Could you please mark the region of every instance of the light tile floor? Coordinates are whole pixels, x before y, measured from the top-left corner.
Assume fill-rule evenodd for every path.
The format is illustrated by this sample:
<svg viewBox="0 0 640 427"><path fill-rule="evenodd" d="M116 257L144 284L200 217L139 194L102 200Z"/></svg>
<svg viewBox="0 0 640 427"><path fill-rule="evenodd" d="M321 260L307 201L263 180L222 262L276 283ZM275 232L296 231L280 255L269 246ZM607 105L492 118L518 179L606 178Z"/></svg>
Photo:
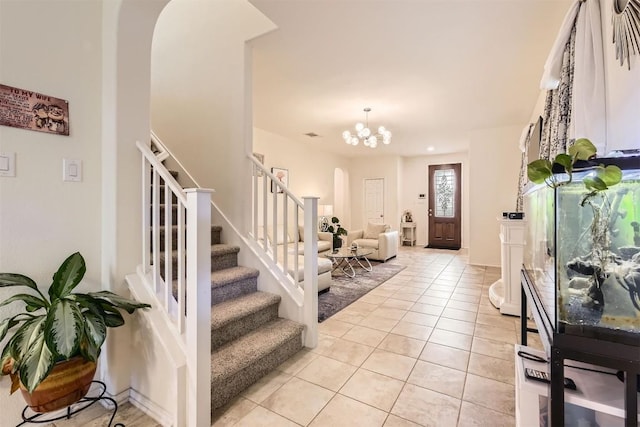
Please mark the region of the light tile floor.
<svg viewBox="0 0 640 427"><path fill-rule="evenodd" d="M469 265L465 252L426 249L419 247L402 247L397 258L391 262L407 265L404 270L363 297L319 325L320 335L317 349L303 350L218 412L214 420L213 426L383 426L387 427L414 426L460 427L465 426L515 426L515 402L513 346L519 339L519 318L500 315L488 300L488 287L500 277L500 269ZM530 334L529 345L539 348L540 342Z"/></svg>
<svg viewBox="0 0 640 427"><path fill-rule="evenodd" d="M468 265L468 256L462 251L431 250L420 247L402 247L393 262L405 265L405 269L357 301L319 325L320 334L318 346L314 350L304 349L216 413L212 426L331 426L402 427L417 426L458 427L467 426L515 426L515 402L513 346L519 338L519 318L503 316L488 301L488 287L501 276L498 268ZM152 427L158 424L128 404L115 420L131 427ZM107 426L108 416L97 412L94 420L56 422L55 427ZM537 337L529 335L529 346L540 347Z"/></svg>

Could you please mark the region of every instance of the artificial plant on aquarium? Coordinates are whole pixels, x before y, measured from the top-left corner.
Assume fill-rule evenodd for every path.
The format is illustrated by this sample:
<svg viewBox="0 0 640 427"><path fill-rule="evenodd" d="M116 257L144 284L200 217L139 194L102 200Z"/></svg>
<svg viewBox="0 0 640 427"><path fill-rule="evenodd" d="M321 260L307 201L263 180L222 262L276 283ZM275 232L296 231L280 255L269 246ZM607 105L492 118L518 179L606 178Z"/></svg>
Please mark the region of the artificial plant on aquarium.
<svg viewBox="0 0 640 427"><path fill-rule="evenodd" d="M577 197L579 208L590 209L590 216L580 212L571 225L583 217L590 218L590 223L574 241L557 243L567 245L573 245L574 249L564 262L564 274L568 280L568 291L572 301L577 301L581 307L587 308L592 315L585 319L584 312L569 301L559 302L570 313L566 313L569 323L594 324L598 323L608 307L610 313L632 319L632 329L640 320L640 227L636 221L621 223L630 210L622 206L628 199L629 186L621 186L615 191L610 189L621 182L624 174L617 165L597 163L595 146L586 138L576 140L566 154L559 154L552 160L540 159L529 163L527 170L529 179L535 183L543 183L552 188L559 190L558 195L576 194L573 190L579 186L574 180L578 172L585 187ZM619 240L612 246L612 239L619 235L626 237L628 241ZM619 231L620 226L632 229Z"/></svg>

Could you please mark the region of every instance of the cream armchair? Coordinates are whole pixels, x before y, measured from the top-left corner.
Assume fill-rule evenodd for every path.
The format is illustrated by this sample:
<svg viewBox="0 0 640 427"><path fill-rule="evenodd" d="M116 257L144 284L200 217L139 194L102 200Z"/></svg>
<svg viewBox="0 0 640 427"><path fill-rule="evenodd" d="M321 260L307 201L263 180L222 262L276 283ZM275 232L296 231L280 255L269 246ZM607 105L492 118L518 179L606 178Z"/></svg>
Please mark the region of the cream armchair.
<svg viewBox="0 0 640 427"><path fill-rule="evenodd" d="M360 248L372 249L374 252L367 256L368 259L382 261L384 262L391 258L396 257L399 243L399 234L397 230L390 230L390 226L386 224L376 224L368 223L366 230L356 230L348 232L347 237L347 246L355 242Z"/></svg>

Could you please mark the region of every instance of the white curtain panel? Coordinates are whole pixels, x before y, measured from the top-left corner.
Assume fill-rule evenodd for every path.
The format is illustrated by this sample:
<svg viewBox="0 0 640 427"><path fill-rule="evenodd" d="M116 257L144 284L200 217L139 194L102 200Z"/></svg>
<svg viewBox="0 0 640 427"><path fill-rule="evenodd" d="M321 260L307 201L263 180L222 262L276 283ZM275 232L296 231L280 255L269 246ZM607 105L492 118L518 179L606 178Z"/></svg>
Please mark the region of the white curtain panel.
<svg viewBox="0 0 640 427"><path fill-rule="evenodd" d="M599 156L605 155L606 141L605 82L601 11L599 0L588 0L581 5L576 25L575 63L574 74L573 105L573 117L570 130L570 138L575 139L583 137L589 138L598 149Z"/></svg>
<svg viewBox="0 0 640 427"><path fill-rule="evenodd" d="M562 73L563 56L574 25L576 29L575 42L575 63L572 92L572 116L570 122L569 136L570 140L583 137L589 138L602 154L606 145L604 58L602 40L602 29L599 0L576 0L571 6L565 17L547 60L544 69L540 84L541 89L554 90L558 88Z"/></svg>
<svg viewBox="0 0 640 427"><path fill-rule="evenodd" d="M543 73L540 84L540 89L550 90L554 90L558 88L560 82L564 51L574 26L577 15L581 4L581 0L576 0L571 6L564 19L559 32L553 45L545 64Z"/></svg>

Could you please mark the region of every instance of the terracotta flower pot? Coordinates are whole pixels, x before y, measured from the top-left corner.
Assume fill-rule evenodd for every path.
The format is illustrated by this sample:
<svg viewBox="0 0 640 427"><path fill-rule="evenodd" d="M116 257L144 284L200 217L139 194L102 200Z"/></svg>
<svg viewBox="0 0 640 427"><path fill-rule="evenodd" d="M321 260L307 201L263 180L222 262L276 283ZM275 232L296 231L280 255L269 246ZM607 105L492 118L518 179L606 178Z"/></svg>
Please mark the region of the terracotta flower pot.
<svg viewBox="0 0 640 427"><path fill-rule="evenodd" d="M28 393L24 386L20 383L20 388L27 405L35 412L41 413L46 412L51 412L68 406L82 399L88 392L96 370L96 362L87 361L81 357L75 357L67 361L61 362L56 364L50 373L36 388L32 393Z"/></svg>

